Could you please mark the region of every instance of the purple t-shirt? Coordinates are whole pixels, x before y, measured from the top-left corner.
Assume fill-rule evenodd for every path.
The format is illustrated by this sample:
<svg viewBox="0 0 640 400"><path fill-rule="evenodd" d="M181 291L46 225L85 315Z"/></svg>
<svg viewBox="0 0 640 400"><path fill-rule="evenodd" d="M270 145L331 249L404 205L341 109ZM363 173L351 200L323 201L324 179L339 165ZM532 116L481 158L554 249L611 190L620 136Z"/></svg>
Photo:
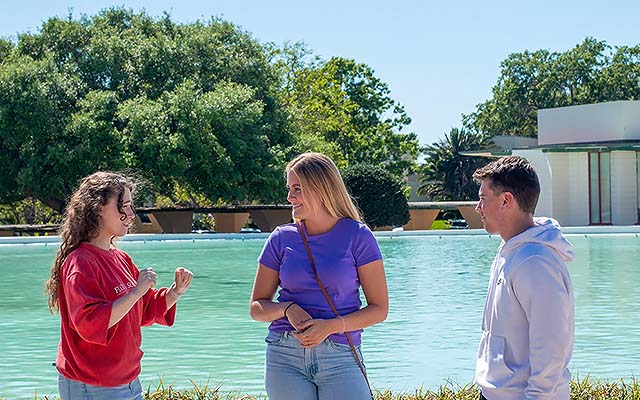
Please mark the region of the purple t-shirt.
<svg viewBox="0 0 640 400"><path fill-rule="evenodd" d="M341 218L330 231L317 235L309 235L305 233L320 278L340 315L347 315L360 309L361 305L359 290L360 285L357 268L382 258L376 239L366 225L348 218ZM312 318L327 319L335 317L320 288L315 277L300 234L296 224L287 224L276 227L267 240L258 261L265 266L279 272L279 290L277 298L279 302L293 301L310 314ZM269 327L270 331L279 332L294 330L285 317L273 321ZM355 345L359 345L362 329L349 333ZM328 337L336 342L347 344L346 336L335 334Z"/></svg>

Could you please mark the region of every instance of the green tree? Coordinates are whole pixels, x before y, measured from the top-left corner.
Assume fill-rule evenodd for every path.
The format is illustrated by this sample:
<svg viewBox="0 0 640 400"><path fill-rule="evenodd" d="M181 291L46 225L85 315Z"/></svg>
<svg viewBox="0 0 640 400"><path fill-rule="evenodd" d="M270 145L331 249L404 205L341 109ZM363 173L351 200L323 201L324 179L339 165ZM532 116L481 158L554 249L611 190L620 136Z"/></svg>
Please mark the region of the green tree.
<svg viewBox="0 0 640 400"><path fill-rule="evenodd" d="M623 46L616 48L609 64L603 68L599 76L598 84L598 94L597 101L601 102L613 100L636 100L640 99L640 44L632 47Z"/></svg>
<svg viewBox="0 0 640 400"><path fill-rule="evenodd" d="M61 210L63 201L77 180L71 171L85 173L90 171L82 160L74 159L72 149L75 145L74 141L67 138L65 132L67 125L71 119L71 115L78 107L77 100L82 84L76 77L59 72L51 56L47 56L40 60L34 60L27 56L18 56L13 60L3 63L0 69L0 135L1 145L0 158L5 169L0 180L0 199L4 202L10 202L33 196L56 210Z"/></svg>
<svg viewBox="0 0 640 400"><path fill-rule="evenodd" d="M461 154L463 152L485 149L491 145L492 141L484 135L454 128L443 138L425 148L426 159L420 170L422 175L419 193L428 196L437 201L461 201L477 199L477 195L479 186L473 181L472 175L476 169L488 163L488 159L481 157L472 157Z"/></svg>
<svg viewBox="0 0 640 400"><path fill-rule="evenodd" d="M2 63L8 56L11 52L13 45L11 41L1 38L0 39L0 63Z"/></svg>
<svg viewBox="0 0 640 400"><path fill-rule="evenodd" d="M168 14L158 19L122 8L111 8L83 18L52 18L44 22L38 32L19 35L16 43L0 40L0 158L6 170L0 181L0 202L8 203L32 196L59 211L79 178L99 169L134 170L151 183L148 191L165 204L207 205L234 202L283 200L282 166L293 154L308 150L321 151L333 157L340 166L366 161L383 166L397 175L414 165L419 149L416 135L400 133L410 121L403 109L390 96L388 86L379 80L369 66L338 57L322 63L301 46L278 49L258 42L248 33L221 19L177 25Z"/></svg>
<svg viewBox="0 0 640 400"><path fill-rule="evenodd" d="M250 87L230 82L218 84L214 91L203 93L198 91L193 83L187 82L156 100L137 98L124 102L119 109L118 115L123 127L122 135L130 166L137 170L151 171L150 180L175 203L198 204L198 193L216 193L218 198L233 199L242 199L246 197L257 199L274 199L280 195L280 185L272 183L281 179L281 172L270 164L273 157L259 134L257 124L263 114L264 105L254 98L255 93Z"/></svg>
<svg viewBox="0 0 640 400"><path fill-rule="evenodd" d="M301 43L290 44L286 43L281 47L273 46L271 50L273 63L279 74L279 91L282 104L287 114L287 129L295 136L295 144L291 151L291 156L306 151L314 151L322 153L333 159L339 167L345 167L347 164L338 143L328 141L323 132L327 125L338 125L346 121L345 117L341 122L335 122L336 116L342 111L338 108L331 113L327 113L319 104L315 106L309 106L310 101L301 101L302 95L297 92L300 88L300 82L309 70L319 68L321 61L319 57L313 55L313 52ZM306 97L311 97L309 93L305 93Z"/></svg>
<svg viewBox="0 0 640 400"><path fill-rule="evenodd" d="M614 50L603 41L588 38L567 52L560 53L543 50L510 54L501 64L501 72L497 83L493 88L492 98L478 105L475 112L463 117L463 125L466 130L494 134L537 136L537 111L540 109L618 100L631 100L640 98L640 47L621 47Z"/></svg>
<svg viewBox="0 0 640 400"><path fill-rule="evenodd" d="M51 208L45 205L39 201L33 198L28 198L9 204L0 204L0 225L45 224L54 224L61 223L62 216Z"/></svg>
<svg viewBox="0 0 640 400"><path fill-rule="evenodd" d="M387 226L401 226L406 224L410 218L407 198L404 193L404 186L401 180L380 166L365 164L355 164L343 170L343 177L346 185L361 211L365 223L372 228Z"/></svg>
<svg viewBox="0 0 640 400"><path fill-rule="evenodd" d="M0 41L0 156L6 171L0 179L0 203L34 197L59 210L80 177L99 169L135 169L150 180L154 193L179 203L255 201L268 201L281 198L282 168L293 142L285 124L287 117L280 104L278 71L270 64L270 50L233 24L217 19L205 23L175 24L167 14L159 19L120 8L113 8L79 20L54 18L44 22L39 32L19 35L16 45Z"/></svg>
<svg viewBox="0 0 640 400"><path fill-rule="evenodd" d="M291 127L298 140L298 149L321 151L332 157L340 167L352 164L365 162L381 166L399 176L408 168L414 166L419 150L417 135L401 132L411 121L402 107L391 98L388 86L378 78L370 67L350 59L335 57L322 62L302 45L285 47L279 54L278 63L283 78L282 87L283 102L289 112Z"/></svg>

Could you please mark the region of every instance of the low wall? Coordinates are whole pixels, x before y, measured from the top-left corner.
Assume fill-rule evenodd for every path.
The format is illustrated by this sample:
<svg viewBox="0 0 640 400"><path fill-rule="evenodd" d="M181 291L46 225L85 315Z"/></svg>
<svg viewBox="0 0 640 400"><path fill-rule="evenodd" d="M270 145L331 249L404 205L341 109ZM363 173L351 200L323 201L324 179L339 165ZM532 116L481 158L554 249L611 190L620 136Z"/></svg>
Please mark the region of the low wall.
<svg viewBox="0 0 640 400"><path fill-rule="evenodd" d="M270 233L205 233L201 234L193 233L186 234L129 234L121 238L121 242L173 241L226 240L247 240L254 239L265 240ZM377 231L373 233L376 238L417 237L475 236L498 236L489 234L483 229L455 229L453 230L431 230L409 231ZM569 236L576 235L633 235L640 238L640 226L635 225L631 226L598 226L566 227L562 228L563 233ZM14 237L0 237L0 245L24 245L29 244L52 245L58 246L60 242L58 236L16 236Z"/></svg>

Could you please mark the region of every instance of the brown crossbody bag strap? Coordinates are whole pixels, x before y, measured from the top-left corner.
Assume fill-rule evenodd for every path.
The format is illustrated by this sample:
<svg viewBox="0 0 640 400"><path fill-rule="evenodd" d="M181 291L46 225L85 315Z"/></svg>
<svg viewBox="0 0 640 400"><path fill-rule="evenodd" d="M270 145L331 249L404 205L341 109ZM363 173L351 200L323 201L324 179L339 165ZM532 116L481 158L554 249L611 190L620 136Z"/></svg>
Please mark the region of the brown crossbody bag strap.
<svg viewBox="0 0 640 400"><path fill-rule="evenodd" d="M318 284L327 302L337 318L340 316L337 310L323 284L318 274L313 257L304 232L304 228L301 221L298 225L298 229L301 235L311 266ZM369 388L370 394L373 395L364 366L350 337L349 332L344 332L355 359L362 373Z"/></svg>

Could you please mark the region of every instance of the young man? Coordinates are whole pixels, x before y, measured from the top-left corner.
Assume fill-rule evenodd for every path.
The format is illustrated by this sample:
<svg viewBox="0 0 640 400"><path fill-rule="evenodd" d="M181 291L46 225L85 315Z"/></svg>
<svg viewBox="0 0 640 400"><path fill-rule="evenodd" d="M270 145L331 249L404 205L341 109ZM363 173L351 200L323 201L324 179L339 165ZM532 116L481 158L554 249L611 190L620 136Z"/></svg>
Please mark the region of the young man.
<svg viewBox="0 0 640 400"><path fill-rule="evenodd" d="M532 399L569 400L571 375L568 369L574 342L574 299L571 281L565 262L574 260L572 246L562 234L556 221L549 218L534 218L533 214L539 197L540 185L534 167L524 158L512 156L499 159L476 171L473 176L481 185L476 210L481 216L485 229L492 234L499 234L503 240L491 267L490 279L482 325L483 333L478 352L475 380L482 390L481 400L528 400Z"/></svg>

